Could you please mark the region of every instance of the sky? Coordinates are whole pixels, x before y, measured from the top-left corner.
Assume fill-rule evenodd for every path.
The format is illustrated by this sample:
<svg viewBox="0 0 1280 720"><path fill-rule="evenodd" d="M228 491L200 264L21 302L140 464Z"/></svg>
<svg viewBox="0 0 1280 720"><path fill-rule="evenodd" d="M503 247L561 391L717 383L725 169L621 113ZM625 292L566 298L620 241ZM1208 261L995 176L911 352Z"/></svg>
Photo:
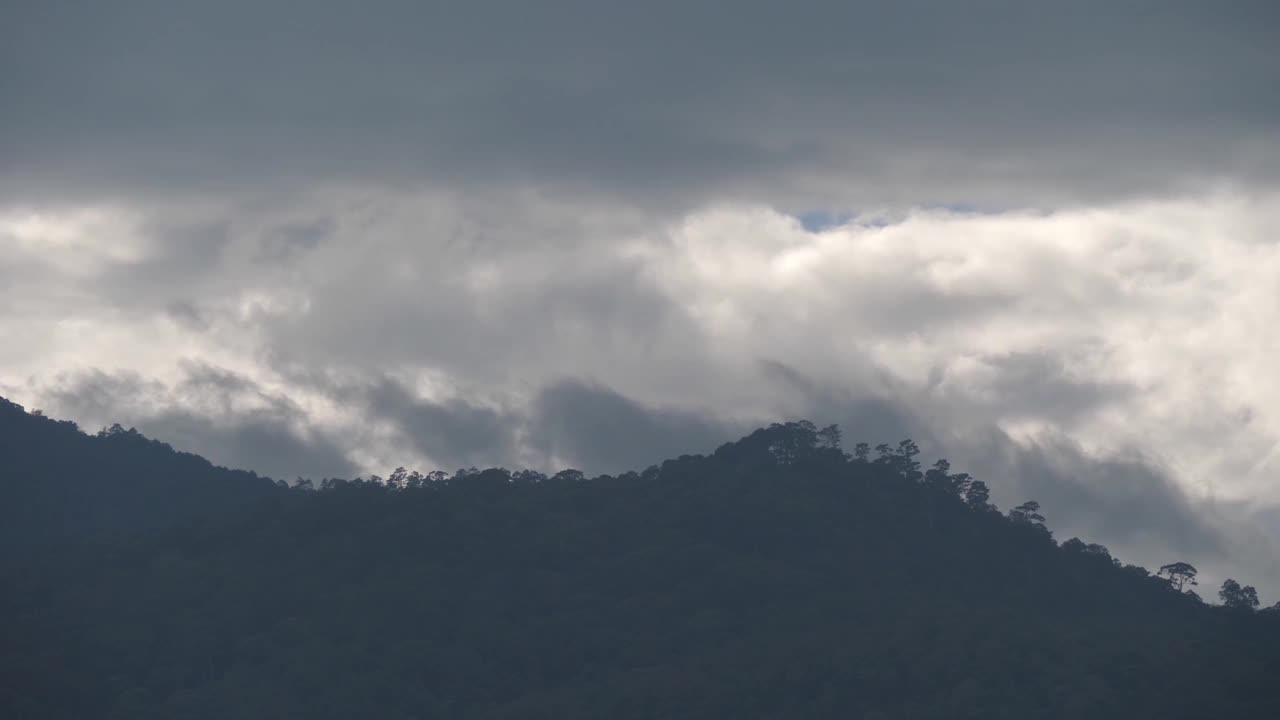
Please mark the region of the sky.
<svg viewBox="0 0 1280 720"><path fill-rule="evenodd" d="M492 466L615 472L714 447L769 422L801 418L843 426L847 443L915 438L925 453L989 482L1001 507L1036 498L1060 540L1076 535L1150 568L1181 559L1200 565L1206 598L1228 574L1278 601L1280 593L1280 235L1280 8L1268 0L1013 2L564 2L122 2L77 4L10 1L0 40L0 395L93 430L116 421L217 462L285 479Z"/></svg>

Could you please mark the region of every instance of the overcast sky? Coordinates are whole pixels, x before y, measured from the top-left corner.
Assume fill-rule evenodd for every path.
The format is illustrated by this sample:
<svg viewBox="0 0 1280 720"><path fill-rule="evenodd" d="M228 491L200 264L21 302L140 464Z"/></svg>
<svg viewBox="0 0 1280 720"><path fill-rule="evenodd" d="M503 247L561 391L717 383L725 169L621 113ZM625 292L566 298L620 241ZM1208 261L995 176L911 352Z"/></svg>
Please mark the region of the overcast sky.
<svg viewBox="0 0 1280 720"><path fill-rule="evenodd" d="M1280 87L1280 8L1267 0L1109 2L605 2L127 2L64 4L5 2L0 57L0 394L92 429L117 421L222 463L285 478L492 465L617 471L716 446L766 422L804 417L844 425L848 442L915 438L926 452L988 481L1002 507L1037 498L1061 540L1076 534L1150 567L1180 559L1201 565L1208 597L1229 574L1280 600Z"/></svg>

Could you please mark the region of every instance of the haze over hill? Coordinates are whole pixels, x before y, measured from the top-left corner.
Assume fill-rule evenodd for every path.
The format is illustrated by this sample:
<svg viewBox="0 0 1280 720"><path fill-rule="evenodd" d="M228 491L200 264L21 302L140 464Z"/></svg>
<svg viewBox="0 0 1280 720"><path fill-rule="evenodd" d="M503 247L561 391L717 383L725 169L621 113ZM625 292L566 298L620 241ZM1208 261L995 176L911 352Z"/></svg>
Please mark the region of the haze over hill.
<svg viewBox="0 0 1280 720"><path fill-rule="evenodd" d="M705 455L687 455L619 476L476 469L294 485L219 467L115 425L94 436L0 400L0 489L3 524L0 713L20 718L575 718L859 717L864 718L1274 718L1280 710L1280 604L1261 611L1255 589L1230 580L1215 598L1186 563L1171 561L1156 574L1113 558L1103 546L1072 538L1058 544L1045 523L1053 508L1027 501L1003 514L990 503L987 484L940 462L923 469L914 442L842 450L841 431L804 422L771 425ZM1192 590L1224 605L1207 606Z"/></svg>

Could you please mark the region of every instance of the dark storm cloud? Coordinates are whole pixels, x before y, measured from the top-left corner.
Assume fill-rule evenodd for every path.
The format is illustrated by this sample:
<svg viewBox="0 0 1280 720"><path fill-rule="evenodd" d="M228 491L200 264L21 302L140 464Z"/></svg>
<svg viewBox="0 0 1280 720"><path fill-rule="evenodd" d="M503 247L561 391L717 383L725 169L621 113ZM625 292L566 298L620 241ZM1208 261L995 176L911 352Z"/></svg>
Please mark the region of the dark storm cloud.
<svg viewBox="0 0 1280 720"><path fill-rule="evenodd" d="M743 434L748 426L718 419L712 415L651 407L602 386L575 381L563 381L545 388L534 402L529 423L529 443L551 457L560 459L590 473L640 470L652 464L684 454L709 453L718 446Z"/></svg>
<svg viewBox="0 0 1280 720"><path fill-rule="evenodd" d="M0 88L7 110L0 121L7 186L38 195L82 189L110 196L131 185L159 189L215 188L249 180L375 177L436 180L457 185L531 182L644 197L795 192L842 195L861 183L891 197L911 183L938 202L1085 197L1149 189L1194 176L1274 177L1276 152L1263 141L1278 128L1279 14L1273 3L921 2L648 2L308 3L304 11L293 4L232 1L194 4L151 1L67 5L29 1L9 5L1 37ZM967 182L964 198L947 183Z"/></svg>
<svg viewBox="0 0 1280 720"><path fill-rule="evenodd" d="M365 391L364 399L372 416L377 419L391 422L414 449L449 469L474 466L487 467L510 464L516 453L516 436L519 419L499 410L473 404L463 400L432 401L418 396L402 384L390 379L385 379Z"/></svg>
<svg viewBox="0 0 1280 720"><path fill-rule="evenodd" d="M355 467L344 455L341 448L329 440L302 437L290 428L284 419L271 412L250 411L239 413L231 418L216 418L172 408L153 416L140 418L134 425L144 434L161 440L179 449L196 452L219 464L242 467L276 479L292 481L297 477L319 479L331 477L349 478L357 474Z"/></svg>
<svg viewBox="0 0 1280 720"><path fill-rule="evenodd" d="M272 262L283 262L309 250L313 250L334 233L333 223L326 218L308 222L287 224L272 229L261 239L257 259Z"/></svg>
<svg viewBox="0 0 1280 720"><path fill-rule="evenodd" d="M557 381L539 390L530 406L480 406L461 399L427 400L401 383L387 378L372 386L339 390L347 398L361 398L373 419L391 423L412 450L449 470L459 467L522 466L525 462L547 472L559 471L564 463L592 474L638 469L684 453L706 453L749 430L750 425L723 421L709 414L650 407L606 387L572 380Z"/></svg>
<svg viewBox="0 0 1280 720"><path fill-rule="evenodd" d="M1075 535L1145 552L1158 551L1193 559L1221 560L1229 545L1221 520L1205 503L1192 501L1164 469L1138 454L1092 457L1064 436L1030 443L1016 443L994 428L971 435L972 443L959 449L978 463L971 469L990 483L998 500L1009 506L1031 499L1041 502L1051 525L1063 539Z"/></svg>
<svg viewBox="0 0 1280 720"><path fill-rule="evenodd" d="M44 393L55 413L61 413L82 422L96 422L103 426L117 422L123 424L127 419L113 419L108 422L106 418L118 412L123 398L138 398L163 393L166 389L160 382L147 381L135 374L124 373L112 374L96 370L58 378L59 382Z"/></svg>
<svg viewBox="0 0 1280 720"><path fill-rule="evenodd" d="M250 378L208 366L192 365L184 379L172 387L127 373L111 374L93 371L62 377L58 386L45 389L44 394L53 412L102 426L114 423L135 427L144 434L167 443L179 450L197 453L218 464L254 471L278 479L292 480L296 477L352 477L356 472L337 440L312 428L302 432L298 426L306 420L303 411L287 398L266 393ZM239 404L244 400L259 401L246 408Z"/></svg>
<svg viewBox="0 0 1280 720"><path fill-rule="evenodd" d="M822 425L834 423L841 427L845 444L851 448L855 443L865 442L873 446L882 443L896 444L900 440L910 438L923 446L934 446L938 444L930 430L899 400L888 399L893 390L893 382L886 373L874 370L866 372L861 388L820 382L784 363L774 360L761 360L760 364L766 380L785 388L790 395L797 418L808 419Z"/></svg>
<svg viewBox="0 0 1280 720"><path fill-rule="evenodd" d="M1050 418L1064 428L1077 418L1088 416L1099 408L1108 404L1125 402L1137 392L1136 388L1121 383L1100 381L1085 377L1075 377L1068 370L1063 357L1049 352L1017 352L983 357L982 362L992 372L990 382L983 384L980 402L987 404L1010 418L1033 417Z"/></svg>
<svg viewBox="0 0 1280 720"><path fill-rule="evenodd" d="M127 261L106 264L92 277L81 281L100 301L122 308L149 311L165 306L173 319L185 322L197 319L200 301L190 295L207 279L218 275L225 269L226 257L233 242L233 229L230 221L196 222L166 218L148 220L132 231L138 236L135 241L145 245L145 252ZM89 238L92 243L122 242L115 237Z"/></svg>
<svg viewBox="0 0 1280 720"><path fill-rule="evenodd" d="M209 321L195 304L187 301L175 300L165 305L165 314L176 322L185 327L198 332L208 329Z"/></svg>

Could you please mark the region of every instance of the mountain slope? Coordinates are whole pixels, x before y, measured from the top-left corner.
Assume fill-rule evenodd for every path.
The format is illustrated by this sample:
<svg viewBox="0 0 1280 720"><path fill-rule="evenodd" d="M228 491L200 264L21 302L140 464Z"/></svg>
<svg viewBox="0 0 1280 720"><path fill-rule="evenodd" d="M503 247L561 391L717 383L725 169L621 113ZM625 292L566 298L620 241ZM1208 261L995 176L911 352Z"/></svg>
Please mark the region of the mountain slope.
<svg viewBox="0 0 1280 720"><path fill-rule="evenodd" d="M20 406L0 398L0 531L4 547L22 556L32 544L80 540L108 533L158 528L238 512L246 505L280 491L271 481L251 473L216 467L200 456L180 452L118 425L92 436L81 433L75 424L28 413Z"/></svg>
<svg viewBox="0 0 1280 720"><path fill-rule="evenodd" d="M1280 718L1280 614L1206 606L1142 569L1117 563L1100 546L1055 542L1030 505L1006 517L986 503L983 485L942 465L922 472L912 444L843 453L836 432L790 422L765 428L708 456L684 456L639 473L589 479L569 470L552 477L498 470L325 483L321 489L279 490L257 477L220 470L137 437L124 443L42 425L43 443L5 443L5 468L26 467L25 483L93 487L107 502L88 514L114 533L86 542L28 543L30 558L6 580L0 707L8 717L247 718L775 718ZM199 522L157 522L154 508L189 508L183 488L205 503L225 493L229 499ZM47 466L62 442L65 456L100 453ZM11 418L3 429L52 420ZM94 467L132 469L95 479ZM111 505L113 489L136 500Z"/></svg>

